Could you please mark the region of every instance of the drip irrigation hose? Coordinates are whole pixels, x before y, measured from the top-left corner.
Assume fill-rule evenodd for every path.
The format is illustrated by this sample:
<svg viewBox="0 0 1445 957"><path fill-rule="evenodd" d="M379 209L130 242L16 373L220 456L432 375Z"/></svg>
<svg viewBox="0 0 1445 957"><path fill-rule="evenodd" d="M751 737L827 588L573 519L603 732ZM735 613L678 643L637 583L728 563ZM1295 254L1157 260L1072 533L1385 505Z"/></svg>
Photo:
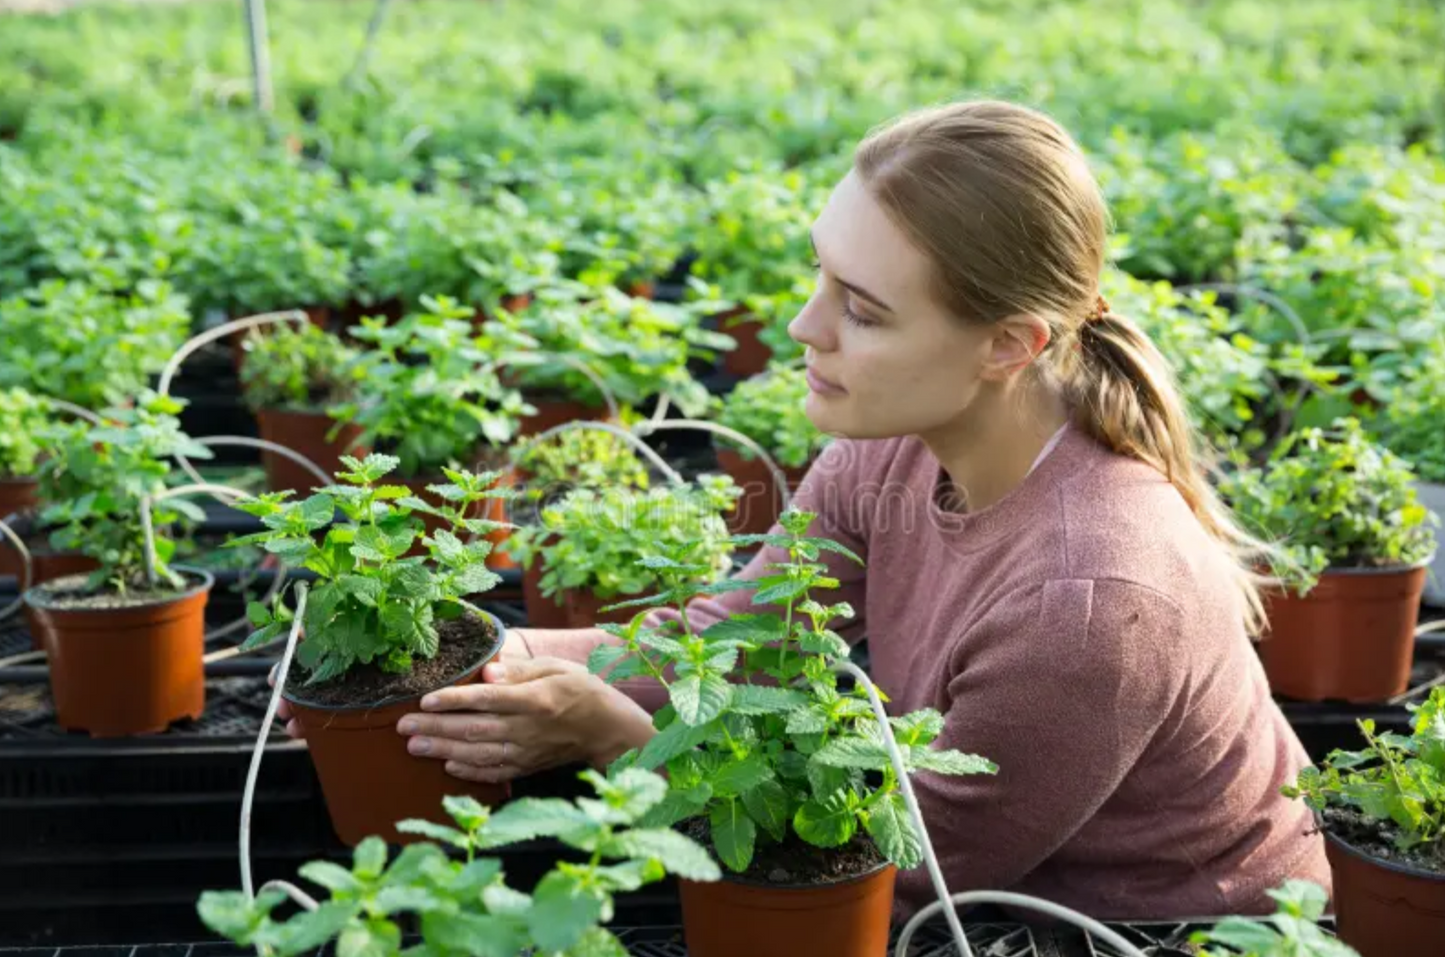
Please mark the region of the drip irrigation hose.
<svg viewBox="0 0 1445 957"><path fill-rule="evenodd" d="M288 635L282 658L275 673L274 687L253 750L244 788L240 813L239 854L242 888L248 899L254 899L255 895L251 868L250 845L253 806L256 786L267 740L277 712L302 625L308 594L305 581L297 584L295 617ZM317 902L285 881L274 881L264 885L263 890L272 887L285 891L296 903L309 910L316 910Z"/></svg>
<svg viewBox="0 0 1445 957"><path fill-rule="evenodd" d="M640 423L634 426L634 431L644 436L656 431L672 429L696 429L715 433L742 445L760 458L773 478L778 492L781 497L781 510L786 511L791 501L787 478L771 456L758 443L746 436L734 430L716 423L692 419L681 419L662 422L650 422Z"/></svg>
<svg viewBox="0 0 1445 957"><path fill-rule="evenodd" d="M46 397L44 401L55 408L86 420L96 425L105 425L104 420L94 412L85 408L64 400Z"/></svg>
<svg viewBox="0 0 1445 957"><path fill-rule="evenodd" d="M974 957L955 908L950 903L976 903L989 902L1027 907L1074 924L1120 950L1124 957L1146 957L1140 951L1116 933L1093 919L1052 902L1020 894L985 891L968 892L950 896L935 853L903 758L878 691L866 672L847 660L834 663L833 670L848 673L865 690L878 723L907 808L920 841L925 863L938 899L920 910L904 928L894 952L896 957L907 957L907 947L916 928L938 911L942 910L961 957Z"/></svg>
<svg viewBox="0 0 1445 957"><path fill-rule="evenodd" d="M33 578L33 565L30 553L21 538L11 527L9 522L18 516L13 514L0 519L0 532L14 546L21 558L22 567L16 598L3 609L0 609L0 621L3 621L18 611L23 605L25 592L30 588ZM12 660L3 658L0 662L0 668Z"/></svg>
<svg viewBox="0 0 1445 957"><path fill-rule="evenodd" d="M654 450L643 442L637 432L610 423L587 420L575 420L555 426L529 438L520 446L523 450L546 439L564 432L577 429L587 429L607 432L625 441L654 466L672 483L678 485L686 484L686 480L675 470Z"/></svg>
<svg viewBox="0 0 1445 957"><path fill-rule="evenodd" d="M159 394L168 395L171 383L185 359L202 347L239 331L284 321L305 322L309 319L303 310L293 309L263 314L232 320L200 333L183 343L171 357L161 374L157 388Z"/></svg>

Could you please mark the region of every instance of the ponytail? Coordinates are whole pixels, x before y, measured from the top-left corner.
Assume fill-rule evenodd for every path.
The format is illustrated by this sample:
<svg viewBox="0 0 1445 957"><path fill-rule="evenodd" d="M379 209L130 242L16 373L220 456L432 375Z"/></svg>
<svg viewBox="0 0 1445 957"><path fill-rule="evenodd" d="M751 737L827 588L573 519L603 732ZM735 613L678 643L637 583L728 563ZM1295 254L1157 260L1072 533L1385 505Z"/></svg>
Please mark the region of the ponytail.
<svg viewBox="0 0 1445 957"><path fill-rule="evenodd" d="M1272 548L1243 530L1220 499L1206 473L1211 457L1199 444L1171 366L1146 333L1129 318L1111 312L1106 305L1077 328L1077 362L1064 375L1065 391L1075 413L1075 426L1116 453L1142 461L1162 473L1178 491L1206 531L1235 560L1235 581L1243 600L1247 629L1257 635L1266 623L1262 590L1274 580L1256 571Z"/></svg>

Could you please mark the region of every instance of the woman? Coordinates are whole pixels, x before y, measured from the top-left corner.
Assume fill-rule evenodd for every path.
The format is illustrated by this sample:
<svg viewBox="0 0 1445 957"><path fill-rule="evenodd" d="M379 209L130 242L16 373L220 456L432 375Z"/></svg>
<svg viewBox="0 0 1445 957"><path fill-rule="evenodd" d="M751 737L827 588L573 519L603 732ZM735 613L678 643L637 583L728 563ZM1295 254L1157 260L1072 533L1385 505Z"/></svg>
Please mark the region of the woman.
<svg viewBox="0 0 1445 957"><path fill-rule="evenodd" d="M798 490L797 506L820 514L814 529L865 555L867 570L835 562L844 599L861 612L844 637L868 636L873 675L901 711L932 706L947 716L941 745L987 756L1001 768L996 776L916 779L919 799L951 889L1014 888L1116 920L1272 910L1264 891L1293 876L1331 884L1323 849L1305 809L1278 794L1308 759L1274 702L1248 636L1263 617L1253 568L1260 552L1216 499L1191 451L1193 436L1164 360L1133 322L1110 311L1098 291L1106 244L1106 208L1076 144L1047 117L1014 105L976 101L910 115L866 139L812 229L820 270L817 291L789 327L807 353L810 420L837 437ZM646 710L578 664L607 635L592 630L551 632L519 629L482 686L439 691L399 725L414 752L441 759L458 777L496 781L579 758L602 764L653 733ZM746 592L698 602L690 615L695 629L749 607ZM899 898L915 907L932 896L925 871L900 874ZM740 575L752 577L777 556L763 552Z"/></svg>

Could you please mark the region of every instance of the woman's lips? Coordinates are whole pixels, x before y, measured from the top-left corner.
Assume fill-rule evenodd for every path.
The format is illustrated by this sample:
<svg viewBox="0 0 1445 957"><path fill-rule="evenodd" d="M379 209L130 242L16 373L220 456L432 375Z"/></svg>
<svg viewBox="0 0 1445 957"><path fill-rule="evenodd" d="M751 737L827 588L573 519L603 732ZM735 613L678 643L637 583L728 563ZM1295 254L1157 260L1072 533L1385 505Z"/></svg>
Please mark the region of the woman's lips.
<svg viewBox="0 0 1445 957"><path fill-rule="evenodd" d="M806 370L806 380L810 390L823 395L841 395L846 394L846 390L841 386L821 376L809 366Z"/></svg>

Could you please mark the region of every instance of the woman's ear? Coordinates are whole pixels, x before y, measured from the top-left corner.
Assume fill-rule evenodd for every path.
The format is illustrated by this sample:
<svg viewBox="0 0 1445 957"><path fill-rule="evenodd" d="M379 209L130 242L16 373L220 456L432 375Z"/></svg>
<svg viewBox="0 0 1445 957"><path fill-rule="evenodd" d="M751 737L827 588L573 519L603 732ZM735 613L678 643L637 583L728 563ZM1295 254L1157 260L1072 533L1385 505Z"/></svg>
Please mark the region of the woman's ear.
<svg viewBox="0 0 1445 957"><path fill-rule="evenodd" d="M1048 345L1053 337L1048 323L1038 317L1027 313L1007 317L988 328L987 352L980 374L982 378L997 381L1009 379L1025 369Z"/></svg>

